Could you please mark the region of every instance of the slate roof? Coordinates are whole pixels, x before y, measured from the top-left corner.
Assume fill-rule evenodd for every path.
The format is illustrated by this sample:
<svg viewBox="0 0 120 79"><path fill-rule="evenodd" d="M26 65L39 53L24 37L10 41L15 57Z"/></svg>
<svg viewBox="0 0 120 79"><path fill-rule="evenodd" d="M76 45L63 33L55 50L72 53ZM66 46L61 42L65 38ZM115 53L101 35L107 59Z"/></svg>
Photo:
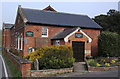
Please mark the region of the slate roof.
<svg viewBox="0 0 120 79"><path fill-rule="evenodd" d="M72 32L76 30L78 28L68 28L70 29L65 29L61 31L56 35L51 38L52 39L63 39L64 38Z"/></svg>
<svg viewBox="0 0 120 79"><path fill-rule="evenodd" d="M43 24L52 25L68 26L71 27L69 26L76 27L91 28L102 29L102 27L100 26L86 15L79 15L75 14L63 13L50 11L46 11L40 10L30 9L22 8L23 13L25 16L27 20L27 23Z"/></svg>
<svg viewBox="0 0 120 79"><path fill-rule="evenodd" d="M11 24L5 23L5 29L9 29L13 27L14 25L15 24Z"/></svg>

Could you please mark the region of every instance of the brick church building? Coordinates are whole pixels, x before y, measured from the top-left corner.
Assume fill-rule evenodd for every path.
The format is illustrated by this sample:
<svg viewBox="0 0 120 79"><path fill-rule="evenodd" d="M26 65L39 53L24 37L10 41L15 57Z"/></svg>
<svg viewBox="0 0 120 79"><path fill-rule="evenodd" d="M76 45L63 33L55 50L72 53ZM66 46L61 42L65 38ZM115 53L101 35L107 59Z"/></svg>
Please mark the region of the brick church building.
<svg viewBox="0 0 120 79"><path fill-rule="evenodd" d="M98 51L98 37L100 34L100 30L103 28L100 26L91 19L86 15L80 15L76 14L64 13L58 12L55 10L50 6L42 10L31 9L25 8L21 8L21 6L18 7L18 9L15 24L9 24L3 23L3 50L7 50L7 51L11 50L16 51L22 55L22 56L26 56L28 53L36 51L35 50L35 48L39 48L43 46L60 45L67 45L72 47L73 49L73 54L77 61L84 61L84 58L88 55L97 55Z"/></svg>

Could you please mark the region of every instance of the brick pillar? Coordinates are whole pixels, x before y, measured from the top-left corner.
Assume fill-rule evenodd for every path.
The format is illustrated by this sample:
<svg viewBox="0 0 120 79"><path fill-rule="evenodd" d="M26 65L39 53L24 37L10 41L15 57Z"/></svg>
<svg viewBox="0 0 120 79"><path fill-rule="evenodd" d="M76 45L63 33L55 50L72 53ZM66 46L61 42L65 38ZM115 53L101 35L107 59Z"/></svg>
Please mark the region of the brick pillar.
<svg viewBox="0 0 120 79"><path fill-rule="evenodd" d="M30 77L31 75L31 62L24 62L26 61L23 62L22 60L21 65L21 69L22 77Z"/></svg>

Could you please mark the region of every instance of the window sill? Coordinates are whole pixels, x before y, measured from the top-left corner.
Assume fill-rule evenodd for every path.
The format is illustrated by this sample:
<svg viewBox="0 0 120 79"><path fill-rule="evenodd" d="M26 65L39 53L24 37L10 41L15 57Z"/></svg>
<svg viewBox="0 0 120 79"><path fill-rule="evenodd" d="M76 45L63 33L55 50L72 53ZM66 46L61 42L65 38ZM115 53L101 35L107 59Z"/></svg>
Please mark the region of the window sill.
<svg viewBox="0 0 120 79"><path fill-rule="evenodd" d="M22 51L22 49L19 50Z"/></svg>
<svg viewBox="0 0 120 79"><path fill-rule="evenodd" d="M46 37L47 39L48 36L41 35L43 36L40 37Z"/></svg>

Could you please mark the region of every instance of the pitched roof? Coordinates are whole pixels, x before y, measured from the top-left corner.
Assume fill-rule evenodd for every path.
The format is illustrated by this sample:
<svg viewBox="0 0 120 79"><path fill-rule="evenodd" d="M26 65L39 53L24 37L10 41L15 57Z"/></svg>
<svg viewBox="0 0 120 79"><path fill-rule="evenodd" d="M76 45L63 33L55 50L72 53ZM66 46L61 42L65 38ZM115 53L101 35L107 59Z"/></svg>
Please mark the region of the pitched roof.
<svg viewBox="0 0 120 79"><path fill-rule="evenodd" d="M5 29L9 29L13 27L14 25L15 24L11 24L5 23Z"/></svg>
<svg viewBox="0 0 120 79"><path fill-rule="evenodd" d="M70 29L65 29L61 31L56 35L51 38L52 39L63 39L72 32L76 30L78 28L68 28Z"/></svg>
<svg viewBox="0 0 120 79"><path fill-rule="evenodd" d="M92 42L92 38L89 36L84 32L82 30L80 27L76 27L78 28L73 28L65 29L60 32L56 35L51 38L52 39L56 40L60 39L58 40L63 39L64 39L65 42L68 42L68 38L75 33L79 31L80 32L85 35L88 39L88 42Z"/></svg>
<svg viewBox="0 0 120 79"><path fill-rule="evenodd" d="M77 26L78 28L78 26L82 28L82 27L85 28L93 28L102 29L102 27L100 26L86 15L79 15L75 14L63 13L50 11L46 11L40 10L30 9L22 8L23 13L27 20L27 23L32 23L41 24L54 25L67 26L71 27L69 26L75 27Z"/></svg>
<svg viewBox="0 0 120 79"><path fill-rule="evenodd" d="M42 9L48 11L52 11L56 12L56 10L54 10L50 5L44 9Z"/></svg>

